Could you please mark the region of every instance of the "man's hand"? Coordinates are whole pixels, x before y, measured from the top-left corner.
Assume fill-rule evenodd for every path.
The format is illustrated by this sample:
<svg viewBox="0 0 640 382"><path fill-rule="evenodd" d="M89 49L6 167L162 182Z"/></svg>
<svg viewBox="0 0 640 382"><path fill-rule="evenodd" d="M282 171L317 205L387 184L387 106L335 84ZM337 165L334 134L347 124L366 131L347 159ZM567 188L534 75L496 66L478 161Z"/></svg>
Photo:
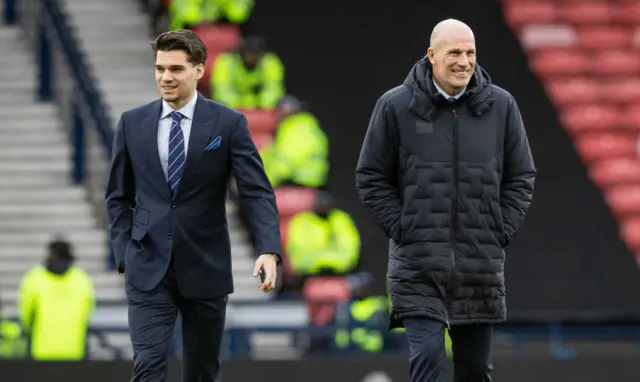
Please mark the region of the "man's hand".
<svg viewBox="0 0 640 382"><path fill-rule="evenodd" d="M276 285L277 271L277 259L276 255L272 254L263 254L256 260L253 273L253 277L258 277L260 269L263 269L265 274L264 282L261 283L259 287L260 290L266 293L274 289Z"/></svg>

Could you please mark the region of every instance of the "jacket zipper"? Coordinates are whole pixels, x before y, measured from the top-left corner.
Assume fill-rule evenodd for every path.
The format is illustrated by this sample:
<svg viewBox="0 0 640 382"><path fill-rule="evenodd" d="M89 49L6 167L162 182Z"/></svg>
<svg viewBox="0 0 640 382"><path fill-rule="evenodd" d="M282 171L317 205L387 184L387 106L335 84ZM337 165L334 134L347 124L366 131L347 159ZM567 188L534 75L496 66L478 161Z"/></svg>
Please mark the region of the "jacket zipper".
<svg viewBox="0 0 640 382"><path fill-rule="evenodd" d="M451 257L452 264L451 273L449 278L445 302L447 315L447 326L450 330L449 314L448 310L449 306L449 287L451 287L455 265L456 243L457 245L456 236L458 229L458 195L459 159L458 116L455 108L452 109L453 119L453 190L451 200L451 239L452 259Z"/></svg>

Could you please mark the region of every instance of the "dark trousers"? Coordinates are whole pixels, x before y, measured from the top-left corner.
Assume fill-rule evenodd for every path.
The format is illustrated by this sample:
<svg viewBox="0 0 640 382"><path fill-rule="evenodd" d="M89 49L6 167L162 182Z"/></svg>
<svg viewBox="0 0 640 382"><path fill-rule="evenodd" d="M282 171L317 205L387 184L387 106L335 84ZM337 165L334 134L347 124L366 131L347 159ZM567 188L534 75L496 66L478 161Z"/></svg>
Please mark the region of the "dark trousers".
<svg viewBox="0 0 640 382"><path fill-rule="evenodd" d="M444 339L445 326L441 322L425 318L406 318L404 322L410 349L410 382L447 382L445 363L446 357ZM491 372L493 367L490 359L493 327L488 324L471 324L451 327L450 334L453 350L454 382L491 382Z"/></svg>
<svg viewBox="0 0 640 382"><path fill-rule="evenodd" d="M126 290L129 303L128 308L129 326L134 355L134 363L131 382L165 382L167 378L167 359L178 312L182 315L183 382L218 382L220 367L220 349L223 333L228 296L221 296L213 299L201 300L187 299L181 296L178 290L174 268L171 264L165 276L156 289L146 292L138 290L127 283Z"/></svg>

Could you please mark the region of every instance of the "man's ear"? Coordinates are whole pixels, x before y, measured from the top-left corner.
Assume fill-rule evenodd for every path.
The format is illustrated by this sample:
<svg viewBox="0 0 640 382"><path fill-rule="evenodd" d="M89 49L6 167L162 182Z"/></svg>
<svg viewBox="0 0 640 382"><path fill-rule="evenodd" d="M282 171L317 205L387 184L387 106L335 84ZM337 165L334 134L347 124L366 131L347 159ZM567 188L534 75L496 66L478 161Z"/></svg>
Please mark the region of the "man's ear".
<svg viewBox="0 0 640 382"><path fill-rule="evenodd" d="M429 47L427 51L427 57L432 65L433 64L435 63L434 55L435 57L435 52L433 48L431 47Z"/></svg>
<svg viewBox="0 0 640 382"><path fill-rule="evenodd" d="M196 76L197 80L200 80L203 76L205 72L205 66L202 64L198 64L198 65L196 68Z"/></svg>

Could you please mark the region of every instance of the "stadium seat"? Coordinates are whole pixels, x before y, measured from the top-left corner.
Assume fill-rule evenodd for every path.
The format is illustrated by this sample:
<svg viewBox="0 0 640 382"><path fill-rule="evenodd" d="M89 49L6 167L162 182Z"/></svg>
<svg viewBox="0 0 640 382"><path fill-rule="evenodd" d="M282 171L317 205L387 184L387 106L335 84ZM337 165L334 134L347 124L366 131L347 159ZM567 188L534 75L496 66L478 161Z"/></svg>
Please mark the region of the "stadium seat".
<svg viewBox="0 0 640 382"><path fill-rule="evenodd" d="M533 55L531 65L536 72L543 77L547 77L555 75L578 75L583 74L589 71L591 65L590 56L586 51L577 50L555 49L542 50Z"/></svg>
<svg viewBox="0 0 640 382"><path fill-rule="evenodd" d="M556 6L550 1L528 1L509 1L504 4L506 18L511 27L518 28L524 24L539 23L552 23L556 17Z"/></svg>
<svg viewBox="0 0 640 382"><path fill-rule="evenodd" d="M619 10L616 15L615 21L623 23L632 24L640 24L640 2L633 0L628 0L630 1L625 1L619 4Z"/></svg>
<svg viewBox="0 0 640 382"><path fill-rule="evenodd" d="M635 49L640 49L640 27L638 27L634 30L631 41L632 47L637 48Z"/></svg>
<svg viewBox="0 0 640 382"><path fill-rule="evenodd" d="M636 132L640 132L640 104L632 104L622 109L623 111L621 121L621 126L625 129L631 130Z"/></svg>
<svg viewBox="0 0 640 382"><path fill-rule="evenodd" d="M633 158L618 158L614 159L604 160L593 164L590 170L590 176L599 186L606 188L617 185L635 183L640 184L640 160Z"/></svg>
<svg viewBox="0 0 640 382"><path fill-rule="evenodd" d="M573 135L578 135L586 132L597 131L605 131L614 129L620 126L621 117L620 110L612 106L596 104L580 105L566 107L561 110L561 120L566 129Z"/></svg>
<svg viewBox="0 0 640 382"><path fill-rule="evenodd" d="M599 25L597 26L582 26L577 29L577 35L579 44L583 47L593 49L598 49L602 48L606 49L621 48L625 48L629 46L632 36L632 29L626 26L614 25L607 26L603 25Z"/></svg>
<svg viewBox="0 0 640 382"><path fill-rule="evenodd" d="M557 10L557 17L558 21L563 21L575 24L610 24L614 18L616 12L614 6L606 1L587 1L576 1L564 2L556 4Z"/></svg>
<svg viewBox="0 0 640 382"><path fill-rule="evenodd" d="M596 80L583 77L575 77L571 78L563 78L547 82L547 90L555 102L561 106L576 104L592 103L596 103L600 101L602 90Z"/></svg>
<svg viewBox="0 0 640 382"><path fill-rule="evenodd" d="M303 287L303 297L306 302L310 319L315 325L322 326L326 325L335 317L336 303L341 302L347 303L351 295L350 288L344 277L318 276L308 278Z"/></svg>
<svg viewBox="0 0 640 382"><path fill-rule="evenodd" d="M522 27L519 34L519 38L524 48L529 51L547 48L568 48L576 45L578 40L577 36L573 28L568 25L541 25L535 24L533 25L526 25Z"/></svg>
<svg viewBox="0 0 640 382"><path fill-rule="evenodd" d="M614 214L619 219L624 219L624 218L640 214L640 185L626 185L614 187L604 193L607 202Z"/></svg>
<svg viewBox="0 0 640 382"><path fill-rule="evenodd" d="M249 129L252 134L271 134L275 131L276 125L276 118L273 112L264 110L239 110L244 114L247 120Z"/></svg>
<svg viewBox="0 0 640 382"><path fill-rule="evenodd" d="M631 51L627 49L621 49L619 50L599 50L594 52L593 63L593 69L594 73L602 75L636 75L640 74L640 57L637 52Z"/></svg>
<svg viewBox="0 0 640 382"><path fill-rule="evenodd" d="M601 94L605 101L616 103L629 103L640 99L640 77L626 77L622 77L602 80L600 84Z"/></svg>
<svg viewBox="0 0 640 382"><path fill-rule="evenodd" d="M206 46L208 51L229 51L237 49L240 46L242 37L238 27L231 25L221 25L203 24L193 28L193 31L198 34Z"/></svg>
<svg viewBox="0 0 640 382"><path fill-rule="evenodd" d="M277 201L277 206L281 216L286 217L291 217L297 213L312 209L316 196L316 190L311 188L297 187L278 187L274 190Z"/></svg>
<svg viewBox="0 0 640 382"><path fill-rule="evenodd" d="M598 160L631 157L637 157L637 138L635 135L622 132L609 132L605 133L591 133L582 135L575 138L575 144L577 150L585 161L592 162Z"/></svg>
<svg viewBox="0 0 640 382"><path fill-rule="evenodd" d="M270 134L252 134L252 138L258 150L261 150L270 143L273 139L272 135Z"/></svg>

